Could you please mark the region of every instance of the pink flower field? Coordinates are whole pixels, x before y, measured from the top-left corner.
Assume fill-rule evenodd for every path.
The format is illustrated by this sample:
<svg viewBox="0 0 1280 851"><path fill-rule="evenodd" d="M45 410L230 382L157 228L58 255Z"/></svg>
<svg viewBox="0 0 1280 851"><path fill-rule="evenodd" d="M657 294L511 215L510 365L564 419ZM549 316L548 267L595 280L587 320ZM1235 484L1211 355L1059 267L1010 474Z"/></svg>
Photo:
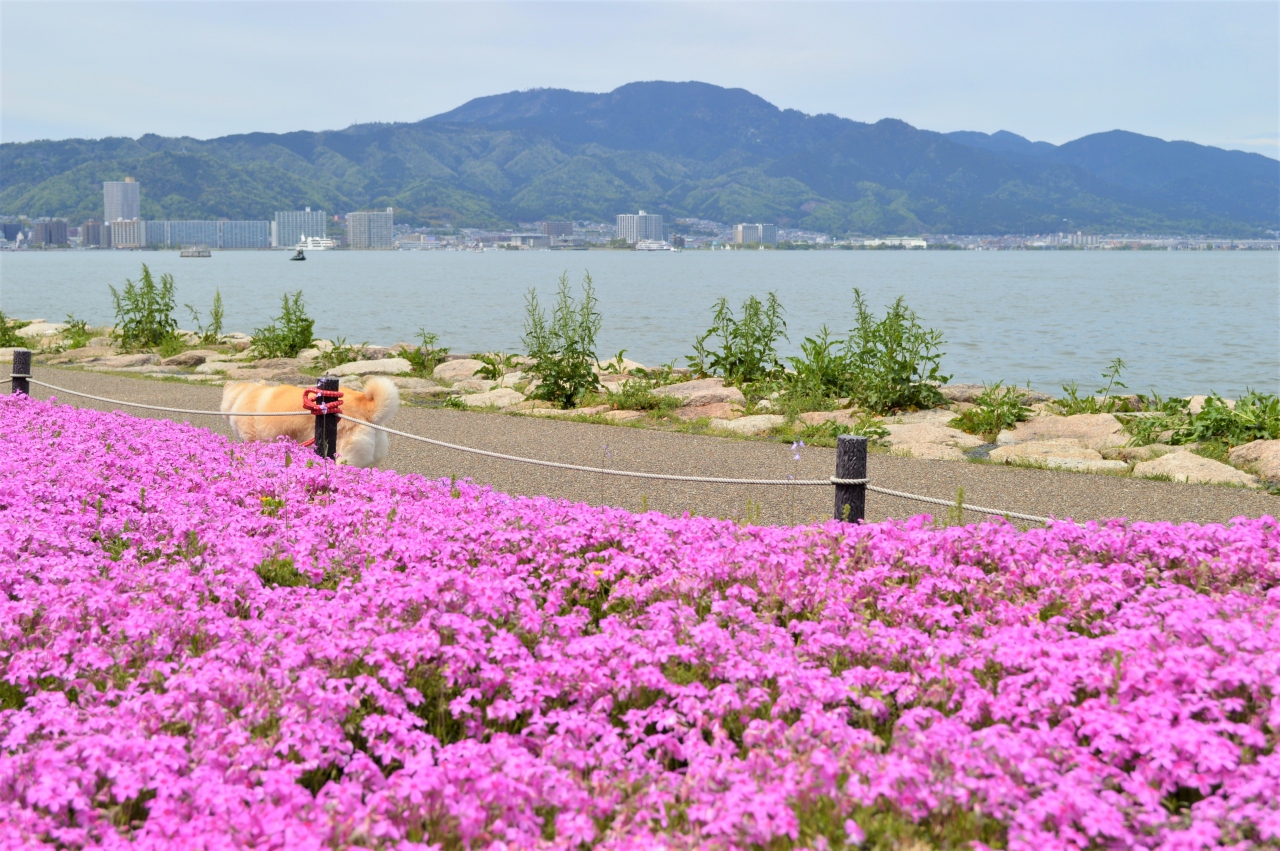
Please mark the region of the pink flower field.
<svg viewBox="0 0 1280 851"><path fill-rule="evenodd" d="M293 446L238 445L194 427L2 397L0 412L0 840L5 847L121 848L1021 848L1245 848L1280 845L1280 528L1272 517L1216 526L1116 522L1020 531L1005 522L937 529L924 518L863 526L753 527L504 495L465 483L337 467Z"/></svg>

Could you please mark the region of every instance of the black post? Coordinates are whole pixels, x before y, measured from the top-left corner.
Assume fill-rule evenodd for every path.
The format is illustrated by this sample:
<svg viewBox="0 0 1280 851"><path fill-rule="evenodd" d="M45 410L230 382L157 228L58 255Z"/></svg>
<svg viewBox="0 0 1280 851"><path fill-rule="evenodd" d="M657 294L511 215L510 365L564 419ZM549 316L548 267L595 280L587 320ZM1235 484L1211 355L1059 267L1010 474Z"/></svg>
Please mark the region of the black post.
<svg viewBox="0 0 1280 851"><path fill-rule="evenodd" d="M337 440L338 418L336 413L315 415L315 440L314 447L317 455L331 460L335 457ZM336 401L339 388L339 381L338 377L324 376L318 380L317 403L332 402Z"/></svg>
<svg viewBox="0 0 1280 851"><path fill-rule="evenodd" d="M31 371L31 351L24 348L14 349L11 371L11 394L17 394L30 395L29 384L29 379Z"/></svg>
<svg viewBox="0 0 1280 851"><path fill-rule="evenodd" d="M867 437L855 435L839 435L837 443L837 450L835 479L865 479L867 475ZM865 506L866 484L835 484L835 504L834 519L849 522L862 522L865 518Z"/></svg>

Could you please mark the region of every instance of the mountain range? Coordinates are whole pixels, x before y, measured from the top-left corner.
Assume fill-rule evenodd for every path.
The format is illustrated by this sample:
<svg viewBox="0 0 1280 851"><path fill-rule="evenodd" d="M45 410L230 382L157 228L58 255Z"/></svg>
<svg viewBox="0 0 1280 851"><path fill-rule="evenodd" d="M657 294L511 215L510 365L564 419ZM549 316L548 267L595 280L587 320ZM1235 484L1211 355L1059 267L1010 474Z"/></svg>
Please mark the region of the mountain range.
<svg viewBox="0 0 1280 851"><path fill-rule="evenodd" d="M64 217L74 222L102 216L101 182L133 176L141 183L144 219L261 219L306 205L334 212L395 207L397 221L420 225L493 226L540 219L611 221L616 214L641 208L675 217L769 222L838 234L1117 232L1202 233L1236 237L1267 236L1280 228L1280 162L1264 156L1112 130L1058 145L1031 141L1012 133L932 132L892 118L870 123L779 108L747 91L694 82L636 82L604 94L538 89L478 98L448 112L413 123L360 124L336 131L240 134L205 140L163 137L48 140L0 145L0 214Z"/></svg>

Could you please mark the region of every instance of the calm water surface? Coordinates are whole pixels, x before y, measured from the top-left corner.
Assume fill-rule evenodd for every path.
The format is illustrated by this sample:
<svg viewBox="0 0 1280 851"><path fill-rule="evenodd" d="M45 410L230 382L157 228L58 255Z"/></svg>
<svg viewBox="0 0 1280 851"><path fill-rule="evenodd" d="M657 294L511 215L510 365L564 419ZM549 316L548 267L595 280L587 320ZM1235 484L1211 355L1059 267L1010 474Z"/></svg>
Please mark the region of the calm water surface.
<svg viewBox="0 0 1280 851"><path fill-rule="evenodd" d="M1090 391L1110 359L1123 357L1130 390L1178 394L1215 391L1236 396L1247 388L1280 391L1280 256L1272 252L608 252L323 252L296 264L284 252L216 252L211 259L180 259L175 252L0 252L0 309L11 316L60 320L69 312L98 324L112 321L109 287L137 277L141 263L176 276L177 300L207 311L216 287L224 297L227 329L251 331L278 313L281 294L302 289L318 335L384 344L411 339L423 325L456 351L520 350L525 291L536 286L545 306L551 299L558 276L567 270L575 282L588 270L594 279L604 320L599 347L602 358L627 348L627 356L646 364L683 360L696 336L709 325L710 307L723 294L735 305L748 295L776 291L787 312L790 354L824 323L841 334L853 323L851 289L859 286L877 311L899 295L946 338L944 368L958 381L1004 380L1052 391L1073 378ZM183 310L180 324L193 325Z"/></svg>

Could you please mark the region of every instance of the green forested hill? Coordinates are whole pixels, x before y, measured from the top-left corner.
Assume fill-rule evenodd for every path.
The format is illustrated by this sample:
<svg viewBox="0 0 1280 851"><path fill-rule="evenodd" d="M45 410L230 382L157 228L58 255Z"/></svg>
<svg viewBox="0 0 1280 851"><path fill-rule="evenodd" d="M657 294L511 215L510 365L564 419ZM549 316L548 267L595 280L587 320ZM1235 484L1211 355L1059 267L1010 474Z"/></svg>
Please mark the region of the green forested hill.
<svg viewBox="0 0 1280 851"><path fill-rule="evenodd" d="M1112 131L1058 146L1030 142L1012 134L932 133L889 118L873 124L779 109L748 92L696 83L634 83L603 95L550 89L485 97L416 124L358 125L340 131L247 134L208 140L146 136L136 139L42 141L0 145L0 213L67 217L73 221L102 216L100 182L132 176L141 182L144 218L268 218L277 210L310 206L336 212L394 206L398 222L483 226L547 218L603 220L636 209L729 221L769 221L837 233L1010 233L1066 230L1191 232L1249 236L1280 228L1280 163L1262 156Z"/></svg>

